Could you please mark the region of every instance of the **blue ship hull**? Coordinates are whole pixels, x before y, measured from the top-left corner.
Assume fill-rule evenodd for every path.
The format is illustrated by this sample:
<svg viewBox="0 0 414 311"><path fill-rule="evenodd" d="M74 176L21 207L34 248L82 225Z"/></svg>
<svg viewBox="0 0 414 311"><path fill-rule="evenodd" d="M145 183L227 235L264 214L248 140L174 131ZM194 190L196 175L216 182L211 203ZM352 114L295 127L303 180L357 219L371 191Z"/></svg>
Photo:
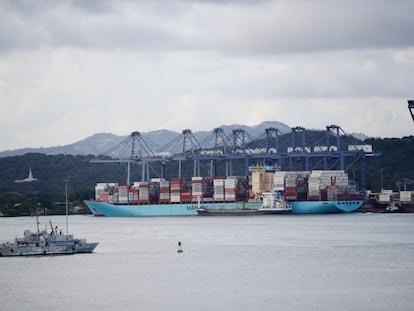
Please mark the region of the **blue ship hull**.
<svg viewBox="0 0 414 311"><path fill-rule="evenodd" d="M197 215L197 211L198 205L189 203L179 204L159 204L137 205L118 205L96 201L84 201L94 216L125 217L156 216L170 216L193 215ZM351 212L356 210L365 203L361 200L350 200L348 201L298 201L290 202L292 209L291 213L298 214L323 214L336 213ZM261 208L261 202L228 202L224 203L202 203L202 206L211 209L226 209L249 208Z"/></svg>
<svg viewBox="0 0 414 311"><path fill-rule="evenodd" d="M352 212L358 209L364 204L364 200L346 200L342 201L296 201L290 202L292 209L292 213L299 214L327 214L348 212Z"/></svg>

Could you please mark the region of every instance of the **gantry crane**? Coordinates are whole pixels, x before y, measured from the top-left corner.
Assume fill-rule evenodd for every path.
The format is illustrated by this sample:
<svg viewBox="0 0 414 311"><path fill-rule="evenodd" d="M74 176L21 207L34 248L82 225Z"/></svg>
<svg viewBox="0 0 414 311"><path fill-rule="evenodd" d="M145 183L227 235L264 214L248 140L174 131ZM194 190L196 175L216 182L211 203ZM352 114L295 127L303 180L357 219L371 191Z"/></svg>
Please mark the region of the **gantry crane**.
<svg viewBox="0 0 414 311"><path fill-rule="evenodd" d="M103 159L94 160L90 162L118 162L127 164L127 184L130 184L130 166L134 162L141 166L141 177L142 181L150 180L150 164L154 162L159 162L156 166L161 166L161 174L156 176L164 177L164 165L169 161L178 161L178 177L182 177L182 162L193 161L193 176L201 176L200 165L210 166L209 171L210 177L214 177L216 172L216 164L221 164L221 173L225 163L225 176L231 176L238 173L248 175L248 166L260 163L274 163L289 171L322 169L326 170L337 169L348 171L350 167L359 162L361 174L361 186L365 188L365 158L379 156L381 153L374 152L365 145L355 145L355 141L337 125L328 125L325 132L313 133L300 126L292 128L290 133L282 134L274 128L269 128L257 138L252 138L244 129L234 129L227 135L222 128L217 128L203 140L195 136L188 128L163 147L156 148L155 144L142 136L140 132L134 132L126 139L103 155ZM414 100L408 101L411 114L414 107ZM233 160L237 165L237 169L233 172ZM151 167L156 174L154 167Z"/></svg>
<svg viewBox="0 0 414 311"><path fill-rule="evenodd" d="M156 145L143 137L140 132L134 130L130 135L115 146L100 156L101 158L89 161L92 163L127 163L127 172L126 183L130 185L130 179L131 163L136 162L142 162L142 179L149 176L149 162L154 161L162 161L162 158L156 156L152 150Z"/></svg>

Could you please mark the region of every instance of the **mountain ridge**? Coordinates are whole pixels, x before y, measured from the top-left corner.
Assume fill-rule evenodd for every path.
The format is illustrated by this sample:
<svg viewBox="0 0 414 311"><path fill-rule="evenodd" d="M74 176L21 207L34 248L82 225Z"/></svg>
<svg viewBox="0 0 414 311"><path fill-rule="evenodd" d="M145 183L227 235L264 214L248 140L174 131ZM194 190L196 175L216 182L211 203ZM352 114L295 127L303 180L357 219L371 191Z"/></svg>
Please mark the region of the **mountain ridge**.
<svg viewBox="0 0 414 311"><path fill-rule="evenodd" d="M128 137L104 132L94 134L74 143L60 146L56 146L33 148L22 148L11 150L0 151L0 157L18 156L30 153L38 153L50 155L66 154L77 155L98 155L104 153L115 146ZM263 133L266 128L276 128L283 134L289 133L291 131L291 127L279 121L264 121L258 124L249 126L250 125L231 124L233 125L223 125L219 127L228 135L233 129L241 129L245 131L252 137L257 137ZM152 142L156 142L158 146L164 146L182 133L166 129L158 129L156 130L141 133L145 138ZM213 129L209 131L198 131L192 133L198 138L203 139L212 133ZM365 136L358 132L359 138Z"/></svg>

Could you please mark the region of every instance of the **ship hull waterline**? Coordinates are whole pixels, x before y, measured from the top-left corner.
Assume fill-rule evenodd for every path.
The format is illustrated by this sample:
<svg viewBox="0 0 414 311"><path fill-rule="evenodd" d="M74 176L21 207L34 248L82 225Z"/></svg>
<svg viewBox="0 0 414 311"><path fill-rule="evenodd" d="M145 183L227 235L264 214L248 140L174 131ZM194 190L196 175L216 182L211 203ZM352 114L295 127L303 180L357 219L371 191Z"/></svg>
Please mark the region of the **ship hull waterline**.
<svg viewBox="0 0 414 311"><path fill-rule="evenodd" d="M164 204L155 204L135 205L131 204L125 205L119 205L98 201L84 201L94 216L121 217L134 217L157 216L186 216L198 215L197 210L200 206L196 203ZM331 214L351 212L355 211L364 204L364 200L346 200L342 201L296 201L290 202L292 209L290 214ZM227 202L225 203L203 203L203 206L212 209L240 209L247 208L252 209L256 208L258 209L262 206L262 202Z"/></svg>
<svg viewBox="0 0 414 311"><path fill-rule="evenodd" d="M92 253L98 244L99 243L89 243L81 246L76 246L75 248L71 248L61 247L49 249L44 247L30 247L24 248L26 247L20 247L12 250L10 249L5 249L0 252L0 257L4 257L27 256L47 256L66 255L70 255L86 253Z"/></svg>

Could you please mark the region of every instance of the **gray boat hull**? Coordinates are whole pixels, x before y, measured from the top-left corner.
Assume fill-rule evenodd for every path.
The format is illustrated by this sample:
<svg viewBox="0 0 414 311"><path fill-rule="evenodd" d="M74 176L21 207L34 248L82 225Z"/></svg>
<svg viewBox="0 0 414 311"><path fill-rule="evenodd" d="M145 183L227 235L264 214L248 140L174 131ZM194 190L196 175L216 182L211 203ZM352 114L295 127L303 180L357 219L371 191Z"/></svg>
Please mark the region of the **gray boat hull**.
<svg viewBox="0 0 414 311"><path fill-rule="evenodd" d="M72 235L57 234L57 232L53 231L49 234L45 231L34 233L29 230L25 230L23 238L17 239L13 242L8 242L0 244L0 256L6 257L11 256L28 256L51 255L62 255L82 253L92 253L98 244L98 242L88 243L83 239L74 239Z"/></svg>

